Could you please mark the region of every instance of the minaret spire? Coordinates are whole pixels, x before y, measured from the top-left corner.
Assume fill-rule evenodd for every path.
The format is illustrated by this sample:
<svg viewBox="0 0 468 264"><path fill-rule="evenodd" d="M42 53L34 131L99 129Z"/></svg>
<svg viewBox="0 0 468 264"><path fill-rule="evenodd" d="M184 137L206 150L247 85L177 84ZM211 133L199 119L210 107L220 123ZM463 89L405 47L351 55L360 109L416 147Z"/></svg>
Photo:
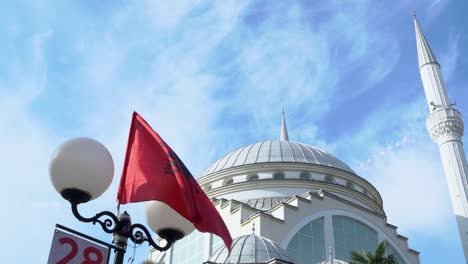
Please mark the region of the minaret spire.
<svg viewBox="0 0 468 264"><path fill-rule="evenodd" d="M439 64L436 59L436 58L431 49L426 39L424 34L421 29L417 19L416 16L414 9L413 12L414 22L415 28L417 45L418 53L418 60L419 66L420 68L426 64L435 63L435 64Z"/></svg>
<svg viewBox="0 0 468 264"><path fill-rule="evenodd" d="M428 106L431 112L439 108L445 108L450 107L449 100L440 68L440 66L427 41L416 18L414 11L413 12L415 29L419 68L426 96Z"/></svg>
<svg viewBox="0 0 468 264"><path fill-rule="evenodd" d="M461 114L458 110L452 108L453 104L448 104L449 100L439 64L436 60L423 33L415 17L415 22L416 40L417 44L419 68L430 113L425 125L433 141L438 144L444 170L448 185L453 210L455 215L465 257L468 261L468 167L463 145L462 138L464 131L464 126Z"/></svg>
<svg viewBox="0 0 468 264"><path fill-rule="evenodd" d="M280 140L289 141L288 133L287 130L285 117L284 112L284 108L283 106L282 113L282 122L281 127Z"/></svg>

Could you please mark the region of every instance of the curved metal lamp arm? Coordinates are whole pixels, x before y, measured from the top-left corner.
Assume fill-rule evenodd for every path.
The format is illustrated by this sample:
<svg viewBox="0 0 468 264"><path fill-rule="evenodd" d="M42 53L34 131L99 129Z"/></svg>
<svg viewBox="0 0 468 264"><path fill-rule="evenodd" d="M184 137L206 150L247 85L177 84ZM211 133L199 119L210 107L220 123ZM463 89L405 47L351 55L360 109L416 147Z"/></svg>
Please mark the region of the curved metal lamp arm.
<svg viewBox="0 0 468 264"><path fill-rule="evenodd" d="M138 224L132 224L129 230L129 238L136 244L140 244L146 241L147 242L158 251L165 251L169 249L173 243L173 241L166 240L166 245L162 247L156 244L156 243L152 238L150 233L144 225L136 223Z"/></svg>
<svg viewBox="0 0 468 264"><path fill-rule="evenodd" d="M117 231L119 227L120 223L118 217L111 212L107 211L104 211L97 214L93 217L89 218L87 218L81 215L78 211L78 204L74 203L71 203L72 211L74 216L80 221L89 223L90 222L94 224L99 223L104 231L107 233L113 233ZM104 219L102 220L98 218L104 217Z"/></svg>
<svg viewBox="0 0 468 264"><path fill-rule="evenodd" d="M88 218L81 215L78 210L78 203L71 203L71 208L74 216L80 221L94 224L99 223L104 231L108 233L116 233L122 236L130 238L135 244L141 244L146 241L147 242L158 251L165 251L170 248L174 241L166 240L166 245L162 247L157 244L152 238L150 233L144 225L136 223L129 226L130 221L119 220L119 218L111 212L107 211L100 212L93 217Z"/></svg>

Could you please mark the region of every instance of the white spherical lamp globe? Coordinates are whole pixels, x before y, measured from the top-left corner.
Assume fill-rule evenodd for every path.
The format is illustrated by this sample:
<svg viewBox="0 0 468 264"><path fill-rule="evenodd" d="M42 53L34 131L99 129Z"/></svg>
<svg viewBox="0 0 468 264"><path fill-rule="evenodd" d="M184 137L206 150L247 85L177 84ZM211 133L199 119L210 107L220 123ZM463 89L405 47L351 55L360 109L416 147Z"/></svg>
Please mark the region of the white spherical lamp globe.
<svg viewBox="0 0 468 264"><path fill-rule="evenodd" d="M112 182L114 171L114 166L112 157L104 145L94 139L88 138L75 138L62 143L53 155L49 166L50 178L56 190L66 199L73 203L83 203L96 198L103 194Z"/></svg>
<svg viewBox="0 0 468 264"><path fill-rule="evenodd" d="M147 222L151 229L156 233L162 238L168 241L174 241L178 240L191 233L195 228L193 224L170 207L166 204L158 201L151 201L146 203L145 208Z"/></svg>

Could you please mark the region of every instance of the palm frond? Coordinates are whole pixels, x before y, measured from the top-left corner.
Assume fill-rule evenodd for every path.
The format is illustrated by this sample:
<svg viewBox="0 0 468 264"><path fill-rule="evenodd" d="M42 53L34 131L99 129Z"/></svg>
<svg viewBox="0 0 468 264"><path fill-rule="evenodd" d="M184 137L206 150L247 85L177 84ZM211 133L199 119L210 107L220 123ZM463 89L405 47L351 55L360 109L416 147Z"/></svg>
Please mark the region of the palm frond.
<svg viewBox="0 0 468 264"><path fill-rule="evenodd" d="M375 251L374 255L376 258L380 258L385 256L386 249L385 246L384 242L380 242L382 243L379 243Z"/></svg>
<svg viewBox="0 0 468 264"><path fill-rule="evenodd" d="M395 255L394 254L386 255L386 247L384 242L381 242L377 247L374 252L368 252L363 249L359 252L355 250L351 252L351 260L350 264L398 264L398 260L397 260Z"/></svg>

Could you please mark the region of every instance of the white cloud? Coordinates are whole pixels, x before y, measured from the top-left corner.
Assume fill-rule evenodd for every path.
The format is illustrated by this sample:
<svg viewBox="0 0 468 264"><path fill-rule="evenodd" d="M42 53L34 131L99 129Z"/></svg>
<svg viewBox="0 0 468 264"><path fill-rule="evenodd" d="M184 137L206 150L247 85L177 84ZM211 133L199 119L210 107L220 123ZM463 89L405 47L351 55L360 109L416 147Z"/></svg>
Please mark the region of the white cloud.
<svg viewBox="0 0 468 264"><path fill-rule="evenodd" d="M426 1L424 1L425 7L425 16L427 19L428 20L425 20L430 22L436 19L446 8L449 2L448 0L433 0L428 6Z"/></svg>
<svg viewBox="0 0 468 264"><path fill-rule="evenodd" d="M79 225L71 215L67 203L58 197L48 180L47 165L52 151L62 140L77 136L88 136L98 139L110 149L116 164L115 179L109 191L91 205L85 205L84 212L89 215L98 210L113 210L132 110L138 110L176 151L196 175L218 155L252 139L265 139L279 135L280 109L285 105L291 134L298 140L315 144L328 151L344 153L354 163L376 156L375 162L362 170L364 176L368 175L382 193L390 221L406 231L443 230L441 226L448 213L445 205L447 194L438 185L442 184L438 160L425 134L423 122L425 115L423 103L417 102L368 114L366 125L355 131L344 131L340 139L332 143L324 139L315 122L330 110L330 100L352 100L384 79L399 60L399 45L390 36L375 30L367 19L369 1L361 1L345 8L337 7L335 3L312 10L296 4L268 4L268 10L256 10L258 23L249 24L245 15L253 8L249 2L227 1L213 4L202 1L184 1L164 4L147 1L142 4L133 2L94 21L91 17L78 15L79 10L55 7L57 12L51 15L46 4L27 17L44 29L28 39L25 59L14 53L14 73L6 80L0 79L0 157L8 189L0 194L3 201L15 200L4 204L17 226L39 226L29 237L31 241L48 241L54 223L59 222L82 228L89 225ZM46 97L62 84L63 96L72 96L71 104L57 110L70 114L56 120L44 121L55 109L30 110L39 96ZM12 260L27 254L45 260L47 253L48 243L41 243L36 249L7 252ZM365 85L346 90L349 81L359 72ZM8 244L21 244L14 228L7 230ZM141 205L129 205L135 221L142 221ZM60 53L63 69L50 62ZM323 15L324 21L310 22L311 15L303 12L313 12L313 17ZM65 82L50 83L51 76L58 79L65 71ZM72 30L68 30L69 24L63 24L71 17L77 19ZM78 125L69 128L66 123L70 118ZM399 207L407 198L417 202ZM407 145L395 146L404 138L408 139ZM458 51L458 36L455 47L449 51ZM352 71L364 64L365 70ZM61 127L64 131L54 131L53 127ZM51 17L43 23L42 16ZM18 25L24 35L24 25ZM397 197L393 193L405 193ZM47 46L53 38L53 45Z"/></svg>
<svg viewBox="0 0 468 264"><path fill-rule="evenodd" d="M400 233L404 235L410 233L427 233L427 230L431 230L431 236L443 235L447 228L446 223L453 218L453 214L451 210L447 186L441 164L441 160L434 145L428 140L407 145L394 152L387 153L384 157L375 161L364 173L370 176L371 180L380 192L384 201L384 206L390 223L394 224L400 227Z"/></svg>
<svg viewBox="0 0 468 264"><path fill-rule="evenodd" d="M142 12L147 16L152 18L151 20L156 29L167 29L176 27L183 18L189 12L194 8L202 6L202 1L183 0L183 1L156 2L155 1L145 0L139 6Z"/></svg>
<svg viewBox="0 0 468 264"><path fill-rule="evenodd" d="M2 184L3 188L0 194L0 198L2 202L2 209L7 215L8 227L4 230L7 240L3 240L2 247L7 248L12 244L20 244L27 231L28 241L41 241L43 237L49 237L52 233L52 228L57 215L63 212L63 208L54 202L58 195L52 191L52 187L47 176L48 160L52 153L53 147L57 142L52 132L30 112L30 105L41 92L47 84L46 69L44 62L43 49L51 31L44 33L38 33L32 37L30 49L32 53L31 59L24 69L24 74L15 78L11 81L15 84L14 89L7 89L12 87L10 82L0 82L0 145L2 149L0 153L0 159L2 170ZM5 250L6 259L19 259L31 256L37 256L37 250L47 252L49 246L45 243L36 243L37 249L31 252L12 250Z"/></svg>
<svg viewBox="0 0 468 264"><path fill-rule="evenodd" d="M418 98L414 101L391 109L385 106L369 115L356 134L340 139L337 144L341 152L354 151L346 156L356 158L351 163L359 175L367 179L375 186L382 196L389 223L396 225L400 228L399 233L403 235L420 234L428 235L426 230L431 230L431 237L442 235L448 230L447 222L453 220L447 187L440 158L436 144L432 142L424 126L425 119L428 114L422 98Z"/></svg>

